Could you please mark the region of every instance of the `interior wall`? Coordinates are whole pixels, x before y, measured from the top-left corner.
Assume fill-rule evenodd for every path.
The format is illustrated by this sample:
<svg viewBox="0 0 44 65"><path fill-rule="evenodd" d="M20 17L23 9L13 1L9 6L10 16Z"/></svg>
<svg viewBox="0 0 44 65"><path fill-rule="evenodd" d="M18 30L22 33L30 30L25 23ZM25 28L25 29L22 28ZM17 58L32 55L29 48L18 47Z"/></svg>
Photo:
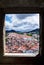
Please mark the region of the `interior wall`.
<svg viewBox="0 0 44 65"><path fill-rule="evenodd" d="M44 0L0 0L0 8L3 7L1 8L6 7L44 7Z"/></svg>

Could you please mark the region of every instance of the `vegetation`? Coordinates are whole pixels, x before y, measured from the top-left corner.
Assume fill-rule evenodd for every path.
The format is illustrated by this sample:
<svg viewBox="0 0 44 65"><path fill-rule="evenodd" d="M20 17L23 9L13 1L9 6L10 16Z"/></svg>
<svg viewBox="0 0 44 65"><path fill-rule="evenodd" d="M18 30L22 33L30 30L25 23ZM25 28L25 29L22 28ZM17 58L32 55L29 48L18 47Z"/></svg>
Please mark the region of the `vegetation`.
<svg viewBox="0 0 44 65"><path fill-rule="evenodd" d="M27 33L28 36L32 36L32 34L31 33Z"/></svg>

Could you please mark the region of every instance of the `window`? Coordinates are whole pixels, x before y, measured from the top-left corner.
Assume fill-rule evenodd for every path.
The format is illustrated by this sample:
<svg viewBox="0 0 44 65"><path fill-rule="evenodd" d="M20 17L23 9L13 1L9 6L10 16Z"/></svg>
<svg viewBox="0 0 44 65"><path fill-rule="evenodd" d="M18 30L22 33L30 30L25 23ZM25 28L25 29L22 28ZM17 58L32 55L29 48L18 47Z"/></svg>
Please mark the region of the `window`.
<svg viewBox="0 0 44 65"><path fill-rule="evenodd" d="M5 14L5 18L4 27L4 31L3 29L4 33L4 56L23 56L34 57L39 54L39 46L40 36L39 32L40 28L39 19L39 13L34 13L32 14Z"/></svg>

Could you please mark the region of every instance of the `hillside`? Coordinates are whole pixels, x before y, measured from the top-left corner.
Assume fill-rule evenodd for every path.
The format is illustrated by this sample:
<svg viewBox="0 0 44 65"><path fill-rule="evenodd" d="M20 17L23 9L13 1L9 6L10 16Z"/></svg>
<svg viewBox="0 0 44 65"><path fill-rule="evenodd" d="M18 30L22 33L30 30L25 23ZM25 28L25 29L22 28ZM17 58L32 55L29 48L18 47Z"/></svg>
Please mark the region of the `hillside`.
<svg viewBox="0 0 44 65"><path fill-rule="evenodd" d="M27 33L32 33L33 34L34 33L39 34L39 30L41 29L37 29L33 30Z"/></svg>
<svg viewBox="0 0 44 65"><path fill-rule="evenodd" d="M37 29L30 31L26 32L22 32L13 30L7 30L6 33L15 32L19 34L28 33L35 34L33 33L39 34L39 29Z"/></svg>

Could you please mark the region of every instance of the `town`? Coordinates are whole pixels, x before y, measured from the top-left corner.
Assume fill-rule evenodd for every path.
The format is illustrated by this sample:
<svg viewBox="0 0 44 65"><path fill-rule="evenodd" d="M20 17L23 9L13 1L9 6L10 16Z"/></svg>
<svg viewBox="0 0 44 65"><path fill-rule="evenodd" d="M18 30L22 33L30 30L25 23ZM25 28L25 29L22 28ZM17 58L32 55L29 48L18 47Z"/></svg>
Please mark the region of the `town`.
<svg viewBox="0 0 44 65"><path fill-rule="evenodd" d="M39 52L39 35L35 34L34 34L31 36L26 35L26 33L22 34L20 34L13 32L15 33L8 33L8 34L5 38L5 51L4 49L5 53L34 53Z"/></svg>

